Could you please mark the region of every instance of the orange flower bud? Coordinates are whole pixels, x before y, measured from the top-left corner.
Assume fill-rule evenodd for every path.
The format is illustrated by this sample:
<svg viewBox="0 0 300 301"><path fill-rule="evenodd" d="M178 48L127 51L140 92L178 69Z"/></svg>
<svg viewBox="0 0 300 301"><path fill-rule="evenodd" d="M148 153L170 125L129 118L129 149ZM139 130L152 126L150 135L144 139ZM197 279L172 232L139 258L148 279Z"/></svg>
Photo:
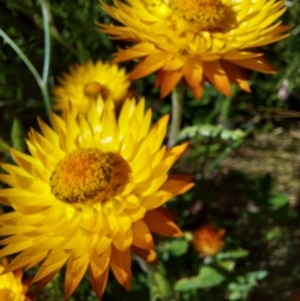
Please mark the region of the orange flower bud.
<svg viewBox="0 0 300 301"><path fill-rule="evenodd" d="M221 228L223 229L216 230L214 225L209 224L205 224L207 225L204 225L192 232L193 236L192 244L197 251L200 252L201 256L211 256L215 255L218 251L224 247L225 243L223 239L223 237L225 233L225 229Z"/></svg>

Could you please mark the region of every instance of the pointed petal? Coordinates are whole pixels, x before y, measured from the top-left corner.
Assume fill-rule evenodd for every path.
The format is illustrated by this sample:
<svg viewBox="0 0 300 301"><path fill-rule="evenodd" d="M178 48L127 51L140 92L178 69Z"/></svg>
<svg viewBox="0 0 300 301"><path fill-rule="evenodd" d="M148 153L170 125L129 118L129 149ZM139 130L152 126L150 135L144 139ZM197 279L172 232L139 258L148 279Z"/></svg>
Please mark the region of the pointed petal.
<svg viewBox="0 0 300 301"><path fill-rule="evenodd" d="M226 61L222 61L221 63L223 67L229 78L230 82L234 83L236 86L245 91L250 93L251 91L247 81L248 76L244 70L244 69L238 67L231 63Z"/></svg>
<svg viewBox="0 0 300 301"><path fill-rule="evenodd" d="M124 252L128 250L131 245L133 240L132 231L130 228L125 234L117 233L118 234L114 237L112 242L116 249L117 249L121 252Z"/></svg>
<svg viewBox="0 0 300 301"><path fill-rule="evenodd" d="M218 61L214 61L212 62L204 62L204 67L203 65L205 75L212 85L216 87L219 91L227 96L231 96L231 88L229 80L224 70L221 65Z"/></svg>
<svg viewBox="0 0 300 301"><path fill-rule="evenodd" d="M143 220L140 220L138 221L132 225L133 237L133 245L143 249L153 249L154 245L152 236L146 224Z"/></svg>
<svg viewBox="0 0 300 301"><path fill-rule="evenodd" d="M112 248L112 254L110 263L110 267L113 273L117 280L125 289L129 291L131 282L132 275L131 270L131 257L130 252L129 250L123 253L114 248Z"/></svg>
<svg viewBox="0 0 300 301"><path fill-rule="evenodd" d="M135 68L130 75L130 80L135 80L150 74L156 71L162 67L166 58L166 54L163 52L156 52L158 53L151 54L141 61Z"/></svg>
<svg viewBox="0 0 300 301"><path fill-rule="evenodd" d="M173 89L174 89L181 79L183 75L183 71L181 67L180 69L169 71L163 71L162 76L162 78L160 82L160 96L161 98L165 98L168 94L170 94Z"/></svg>
<svg viewBox="0 0 300 301"><path fill-rule="evenodd" d="M277 72L270 62L268 62L265 58L261 57L258 58L256 58L245 60L239 60L231 61L232 63L245 68L256 71L265 73L269 73L272 74Z"/></svg>
<svg viewBox="0 0 300 301"><path fill-rule="evenodd" d="M65 299L68 299L75 290L82 279L87 269L89 262L89 258L88 254L85 254L80 257L75 259L74 258L70 258L67 265L66 274L65 279L64 294Z"/></svg>
<svg viewBox="0 0 300 301"><path fill-rule="evenodd" d="M139 248L133 245L132 244L131 249L134 253L148 262L150 262L156 264L158 263L157 255L155 251L153 250L148 250Z"/></svg>
<svg viewBox="0 0 300 301"><path fill-rule="evenodd" d="M147 212L143 220L144 220L149 228L150 231L161 235L174 237L178 237L182 236L182 233L178 226L159 210L152 210Z"/></svg>
<svg viewBox="0 0 300 301"><path fill-rule="evenodd" d="M107 284L109 268L107 268L100 276L95 279L93 272L90 268L89 270L90 280L93 288L98 298L101 299L103 295Z"/></svg>

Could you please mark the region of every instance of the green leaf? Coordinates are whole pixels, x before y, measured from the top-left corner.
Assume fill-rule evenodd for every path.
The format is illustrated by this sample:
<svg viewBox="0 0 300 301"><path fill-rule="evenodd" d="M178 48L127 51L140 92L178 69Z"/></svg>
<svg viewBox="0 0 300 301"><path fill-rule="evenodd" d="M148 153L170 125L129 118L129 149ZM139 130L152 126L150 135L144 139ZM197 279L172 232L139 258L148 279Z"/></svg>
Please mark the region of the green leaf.
<svg viewBox="0 0 300 301"><path fill-rule="evenodd" d="M171 241L167 244L166 250L167 249L170 253L171 255L176 256L180 256L186 253L189 247L189 246L188 242L184 239L176 239Z"/></svg>
<svg viewBox="0 0 300 301"><path fill-rule="evenodd" d="M175 283L174 288L177 291L187 291L197 289L202 287L199 287L199 277L192 277L190 278L184 278L180 280Z"/></svg>
<svg viewBox="0 0 300 301"><path fill-rule="evenodd" d="M184 279L182 279L176 282L174 287L176 291L184 291L193 289L197 289L206 288L218 285L219 284L224 281L226 277L214 268L207 266L205 266L200 269L200 272L198 276Z"/></svg>
<svg viewBox="0 0 300 301"><path fill-rule="evenodd" d="M205 266L201 268L199 274L199 279L200 287L206 288L207 287L214 286L219 284L225 280L225 276L215 269L211 267L207 266Z"/></svg>
<svg viewBox="0 0 300 301"><path fill-rule="evenodd" d="M220 135L222 139L226 140L231 138L232 132L231 130L225 129L223 131L222 129L221 135Z"/></svg>
<svg viewBox="0 0 300 301"><path fill-rule="evenodd" d="M239 129L232 131L231 139L236 140L244 138L246 134L245 133L245 132Z"/></svg>
<svg viewBox="0 0 300 301"><path fill-rule="evenodd" d="M155 272L153 276L154 276L155 281L157 288L158 289L160 294L165 298L170 298L173 296L173 292L171 284L168 281L163 275L157 272Z"/></svg>
<svg viewBox="0 0 300 301"><path fill-rule="evenodd" d="M261 280L268 276L268 271L266 270L262 270L260 271L256 271L248 273L245 275L249 281L249 279Z"/></svg>
<svg viewBox="0 0 300 301"><path fill-rule="evenodd" d="M219 252L216 256L217 259L219 260L233 258L240 258L248 256L249 252L247 250L240 248L238 248L238 249L226 251L227 252Z"/></svg>
<svg viewBox="0 0 300 301"><path fill-rule="evenodd" d="M226 140L231 139L236 140L241 139L245 137L245 133L241 130L239 129L235 130L226 129L222 130L221 135L220 135L222 139Z"/></svg>
<svg viewBox="0 0 300 301"><path fill-rule="evenodd" d="M219 134L220 130L221 129L217 126L211 125L203 125L198 127L198 131L201 136L208 137L215 137Z"/></svg>
<svg viewBox="0 0 300 301"><path fill-rule="evenodd" d="M218 261L216 262L218 266L219 266L225 270L229 272L233 271L233 270L235 266L235 261L233 260L225 260L221 261Z"/></svg>
<svg viewBox="0 0 300 301"><path fill-rule="evenodd" d="M269 240L280 239L278 238L282 237L283 233L282 229L278 227L275 227L273 228L268 231L267 231L266 235L266 239Z"/></svg>
<svg viewBox="0 0 300 301"><path fill-rule="evenodd" d="M9 148L10 148L9 144L4 141L4 140L0 138L0 151L3 152L9 152Z"/></svg>
<svg viewBox="0 0 300 301"><path fill-rule="evenodd" d="M271 210L276 210L281 208L285 206L289 203L289 199L287 195L281 194L277 194L277 195L270 197L268 201Z"/></svg>
<svg viewBox="0 0 300 301"><path fill-rule="evenodd" d="M25 142L23 126L19 120L20 119L14 118L12 127L11 134L12 146L16 149L23 152L25 149Z"/></svg>

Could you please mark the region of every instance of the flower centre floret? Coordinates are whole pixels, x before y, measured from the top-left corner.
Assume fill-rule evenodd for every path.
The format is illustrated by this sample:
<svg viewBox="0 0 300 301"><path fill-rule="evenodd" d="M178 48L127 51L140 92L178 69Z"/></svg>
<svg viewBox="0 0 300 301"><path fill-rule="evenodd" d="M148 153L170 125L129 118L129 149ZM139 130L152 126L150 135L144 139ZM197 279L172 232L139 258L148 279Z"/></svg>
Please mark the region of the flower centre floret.
<svg viewBox="0 0 300 301"><path fill-rule="evenodd" d="M87 84L84 87L84 94L88 97L93 99L97 99L97 97L101 95L105 101L109 94L109 90L104 86L97 82L92 82Z"/></svg>
<svg viewBox="0 0 300 301"><path fill-rule="evenodd" d="M170 0L170 8L175 12L185 19L186 21L191 22L196 25L198 29L212 29L219 28L222 22L225 18L225 5L219 0Z"/></svg>
<svg viewBox="0 0 300 301"><path fill-rule="evenodd" d="M66 155L66 156L62 161L58 163L50 179L51 192L58 199L64 202L73 204L74 203L83 203L87 201L90 201L110 188L110 184L113 173L113 163L109 154L106 154L95 148L89 148L85 149L83 148L74 151Z"/></svg>

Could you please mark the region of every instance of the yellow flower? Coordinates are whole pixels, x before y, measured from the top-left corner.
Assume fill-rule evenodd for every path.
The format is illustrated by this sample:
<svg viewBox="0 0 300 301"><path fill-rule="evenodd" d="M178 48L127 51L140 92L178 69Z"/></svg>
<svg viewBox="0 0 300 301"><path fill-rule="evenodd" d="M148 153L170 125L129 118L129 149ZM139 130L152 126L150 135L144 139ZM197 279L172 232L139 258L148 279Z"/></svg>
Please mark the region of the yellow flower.
<svg viewBox="0 0 300 301"><path fill-rule="evenodd" d="M0 235L7 236L0 241L0 245L6 245L0 252L0 256L19 253L5 270L12 271L24 266L28 269L42 262L40 267L33 280L39 289L53 278L66 262L65 291L65 299L71 295L88 269L92 285L100 299L105 289L109 270L111 270L120 284L129 289L131 278L131 250L150 262L156 260L152 233L176 237L181 235L181 231L160 207L172 197L184 192L194 185L186 177L168 176L169 169L185 150L187 143L167 150L162 144L166 131L168 116L163 117L151 127L151 109L144 113L145 101L141 100L137 105L134 99L126 99L117 119L113 100L104 101L99 98L91 103L86 115L78 114L74 107L64 111L62 117L52 114L53 130L39 119L41 134L34 130L30 131L27 143L31 156L12 149L10 154L18 165L2 164L3 169L9 174L0 174L0 180L13 187L0 190L0 202L13 207L14 211L0 216Z"/></svg>
<svg viewBox="0 0 300 301"><path fill-rule="evenodd" d="M214 226L209 224L201 227L192 232L193 234L193 238L192 243L195 249L203 256L211 256L215 255L218 251L224 247L225 243L223 239L223 237L225 233L225 229L222 229L216 230Z"/></svg>
<svg viewBox="0 0 300 301"><path fill-rule="evenodd" d="M125 26L119 26L100 24L104 32L118 39L127 40L134 43L133 47L118 51L115 55L115 62L119 62L137 59L143 59L132 72L131 79L138 79L158 70L156 86L160 87L161 97L167 96L182 78L191 89L196 98L201 98L205 81L209 82L225 95L230 95L231 91L230 82L242 89L249 92L250 90L244 68L266 73L273 73L274 69L256 48L272 43L287 37L286 32L290 26L282 26L276 20L287 10L284 6L285 0L222 0L126 0L128 5L119 0L114 0L115 6L110 6L101 2L102 7L107 13Z"/></svg>
<svg viewBox="0 0 300 301"><path fill-rule="evenodd" d="M5 268L6 264L6 260L2 260L2 264L0 264L0 300L3 301L29 301L30 299L25 295L28 288L27 286L22 283L22 276L23 274L21 270L18 270L13 273L11 272L6 273L2 274Z"/></svg>
<svg viewBox="0 0 300 301"><path fill-rule="evenodd" d="M116 65L99 61L95 63L89 61L84 64L72 66L70 69L69 73L64 73L62 78L58 79L60 84L53 89L54 101L55 101L54 108L61 110L67 108L70 102L76 107L79 112L85 114L89 107L91 100L95 100L100 94L103 99L113 98L112 99L115 103L116 107L119 107L125 99L130 83L128 76L123 68L119 69L120 68Z"/></svg>

